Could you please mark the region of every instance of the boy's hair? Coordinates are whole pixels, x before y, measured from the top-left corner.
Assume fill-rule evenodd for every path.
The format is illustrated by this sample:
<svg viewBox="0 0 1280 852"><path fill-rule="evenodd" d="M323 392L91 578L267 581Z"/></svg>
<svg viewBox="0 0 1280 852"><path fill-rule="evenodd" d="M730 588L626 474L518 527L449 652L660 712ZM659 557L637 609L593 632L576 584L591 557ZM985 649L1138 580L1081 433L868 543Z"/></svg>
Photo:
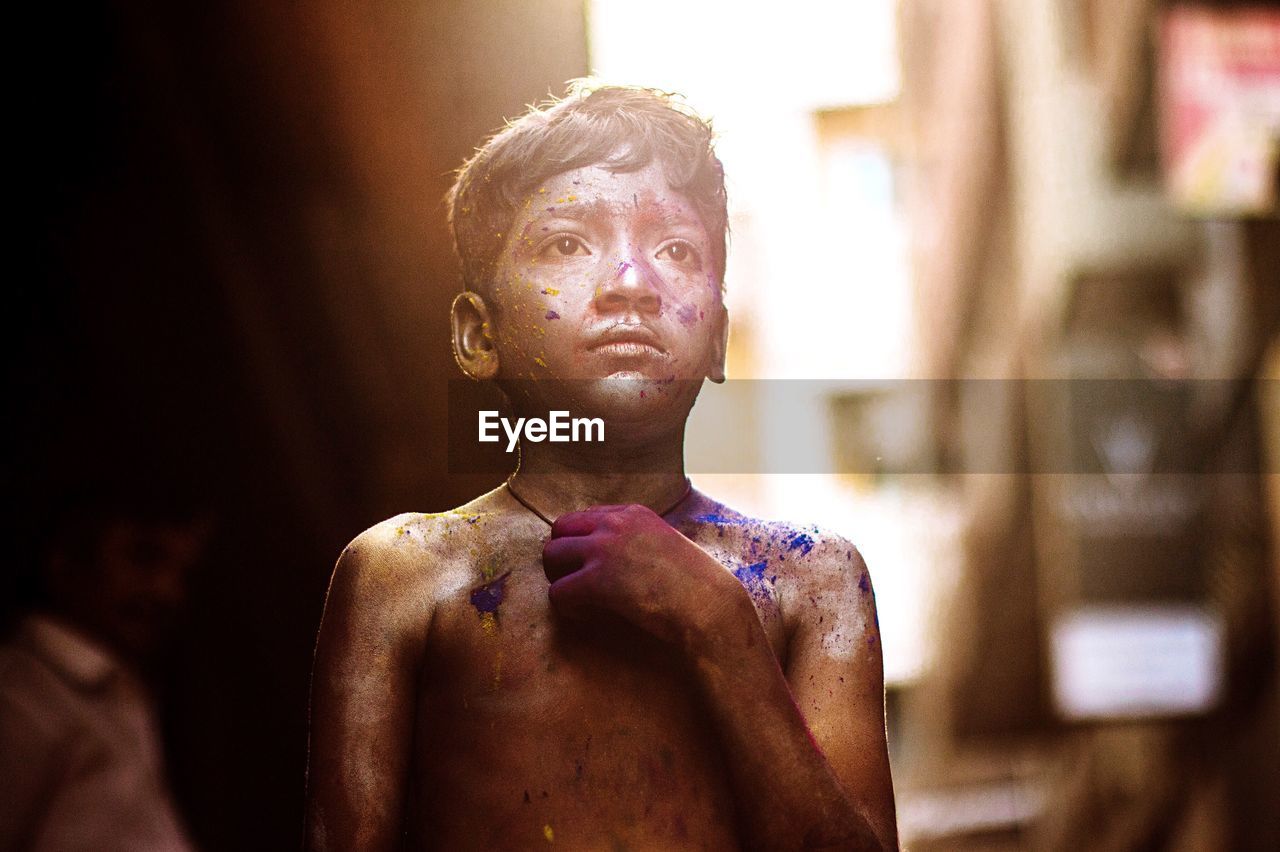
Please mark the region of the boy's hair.
<svg viewBox="0 0 1280 852"><path fill-rule="evenodd" d="M447 197L448 217L467 290L487 293L493 268L523 200L544 181L567 171L596 164L617 172L635 171L657 161L664 169L671 188L687 195L701 218L711 245L711 262L718 280L723 284L728 226L723 168L714 151L712 126L669 93L643 87L600 85L583 79L569 81L566 97L534 105L487 140L460 169Z"/></svg>

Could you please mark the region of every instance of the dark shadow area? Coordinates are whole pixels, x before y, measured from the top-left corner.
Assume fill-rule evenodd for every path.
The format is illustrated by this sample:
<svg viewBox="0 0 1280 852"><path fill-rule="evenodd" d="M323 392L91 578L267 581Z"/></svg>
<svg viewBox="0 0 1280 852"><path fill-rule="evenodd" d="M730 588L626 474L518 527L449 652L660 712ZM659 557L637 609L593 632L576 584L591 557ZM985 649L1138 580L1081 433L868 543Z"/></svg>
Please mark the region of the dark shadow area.
<svg viewBox="0 0 1280 852"><path fill-rule="evenodd" d="M454 170L482 137L524 106L587 70L581 4L428 2L352 12L336 2L299 7L237 2L180 6L141 0L26 13L18 29L36 57L17 93L21 235L6 359L9 434L5 479L16 496L3 594L8 627L22 607L50 516L85 481L130 481L177 489L213 515L214 532L190 593L190 607L158 676L173 785L196 842L208 849L290 848L300 843L309 662L330 569L341 547L367 525L398 511L450 508L500 479L447 473L443 395L454 368L447 341L447 307L459 285L441 201Z"/></svg>

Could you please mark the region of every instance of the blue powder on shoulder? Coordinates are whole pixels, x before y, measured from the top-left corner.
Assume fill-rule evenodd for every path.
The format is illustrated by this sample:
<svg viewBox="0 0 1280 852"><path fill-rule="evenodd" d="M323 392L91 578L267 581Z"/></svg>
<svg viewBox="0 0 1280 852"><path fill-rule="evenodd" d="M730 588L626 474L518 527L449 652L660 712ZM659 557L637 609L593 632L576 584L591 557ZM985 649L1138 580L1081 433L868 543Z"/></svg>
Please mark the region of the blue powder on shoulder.
<svg viewBox="0 0 1280 852"><path fill-rule="evenodd" d="M767 600L771 598L771 586L777 575L766 577L765 572L768 565L768 559L740 567L734 570L735 575L751 595L758 600Z"/></svg>
<svg viewBox="0 0 1280 852"><path fill-rule="evenodd" d="M814 546L814 539L809 535L803 532L796 532L787 539L786 543L789 550L801 550L802 555L808 554Z"/></svg>
<svg viewBox="0 0 1280 852"><path fill-rule="evenodd" d="M694 520L698 522L707 523L718 525L742 525L744 521L731 518L723 514L717 513L709 513L701 515L695 517Z"/></svg>

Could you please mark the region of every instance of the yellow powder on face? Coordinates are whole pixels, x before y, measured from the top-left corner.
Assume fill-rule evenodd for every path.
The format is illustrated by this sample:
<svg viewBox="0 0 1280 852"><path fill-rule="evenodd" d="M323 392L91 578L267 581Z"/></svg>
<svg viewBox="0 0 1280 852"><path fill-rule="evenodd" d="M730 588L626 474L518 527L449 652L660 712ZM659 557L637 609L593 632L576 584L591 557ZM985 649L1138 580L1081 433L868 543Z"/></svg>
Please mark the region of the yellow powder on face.
<svg viewBox="0 0 1280 852"><path fill-rule="evenodd" d="M534 362L538 365L546 369L548 366L544 360L539 357L535 357Z"/></svg>
<svg viewBox="0 0 1280 852"><path fill-rule="evenodd" d="M493 670L493 675L492 688L496 691L500 686L502 667L502 652L500 647L495 654Z"/></svg>
<svg viewBox="0 0 1280 852"><path fill-rule="evenodd" d="M498 631L498 625L496 615L491 612L483 612L480 617L481 630L488 635L496 635ZM495 680L497 675L495 674Z"/></svg>
<svg viewBox="0 0 1280 852"><path fill-rule="evenodd" d="M548 843L554 842L554 833L552 827L548 824L543 825L543 835Z"/></svg>
<svg viewBox="0 0 1280 852"><path fill-rule="evenodd" d="M547 295L551 296L555 296L559 295L560 291L554 288L545 288L542 292Z"/></svg>

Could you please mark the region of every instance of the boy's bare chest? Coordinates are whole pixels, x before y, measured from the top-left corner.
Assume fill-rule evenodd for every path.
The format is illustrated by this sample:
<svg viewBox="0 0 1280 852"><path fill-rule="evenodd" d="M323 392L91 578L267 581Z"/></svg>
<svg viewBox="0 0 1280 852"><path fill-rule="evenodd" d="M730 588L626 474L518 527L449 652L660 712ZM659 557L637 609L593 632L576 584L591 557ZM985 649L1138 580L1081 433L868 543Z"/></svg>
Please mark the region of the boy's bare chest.
<svg viewBox="0 0 1280 852"><path fill-rule="evenodd" d="M428 676L423 688L471 707L495 710L507 703L534 710L544 703L587 702L604 704L669 687L682 687L686 666L676 649L664 646L613 615L583 622L565 619L551 609L548 594L549 584L542 569L540 545L477 548L456 566L459 577L452 593L436 603L423 667ZM785 639L776 576L758 576L744 560L710 550L746 586L776 655L785 656Z"/></svg>
<svg viewBox="0 0 1280 852"><path fill-rule="evenodd" d="M732 808L717 749L717 736L707 722L686 664L673 650L617 621L571 622L559 617L550 607L538 546L501 553L476 551L470 584L459 582L447 599L437 602L428 637L419 694L417 772L422 791L433 791L420 808L456 822L461 811L485 816L475 830L496 832L493 838L520 836L546 825L602 824L632 828L658 845L671 845L686 833L711 849L728 828ZM784 653L784 638L776 595L752 595L776 654Z"/></svg>

